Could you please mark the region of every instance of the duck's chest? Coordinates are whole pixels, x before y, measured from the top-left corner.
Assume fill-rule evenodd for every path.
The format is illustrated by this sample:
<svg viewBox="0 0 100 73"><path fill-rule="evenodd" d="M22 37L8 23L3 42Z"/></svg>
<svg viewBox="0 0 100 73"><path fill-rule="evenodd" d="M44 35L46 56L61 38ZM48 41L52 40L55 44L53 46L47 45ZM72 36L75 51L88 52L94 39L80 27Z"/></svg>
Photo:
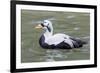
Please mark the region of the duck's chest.
<svg viewBox="0 0 100 73"><path fill-rule="evenodd" d="M42 35L39 40L39 44L42 45L44 42L45 44L45 39L44 35Z"/></svg>
<svg viewBox="0 0 100 73"><path fill-rule="evenodd" d="M45 42L46 39L44 35L42 35L39 40L39 43L42 48L49 48L49 45L46 43Z"/></svg>

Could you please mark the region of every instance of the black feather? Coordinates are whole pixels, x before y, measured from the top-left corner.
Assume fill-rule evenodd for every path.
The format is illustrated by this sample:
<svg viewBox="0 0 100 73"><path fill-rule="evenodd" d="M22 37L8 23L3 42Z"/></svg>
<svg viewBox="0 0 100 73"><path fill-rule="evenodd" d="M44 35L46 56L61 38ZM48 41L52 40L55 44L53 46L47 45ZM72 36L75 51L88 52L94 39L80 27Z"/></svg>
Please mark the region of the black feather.
<svg viewBox="0 0 100 73"><path fill-rule="evenodd" d="M48 31L51 32L51 29L47 26Z"/></svg>
<svg viewBox="0 0 100 73"><path fill-rule="evenodd" d="M69 38L75 42L73 42L74 48L78 48L81 47L85 44L87 44L87 42L81 40L76 38L71 38L73 37Z"/></svg>

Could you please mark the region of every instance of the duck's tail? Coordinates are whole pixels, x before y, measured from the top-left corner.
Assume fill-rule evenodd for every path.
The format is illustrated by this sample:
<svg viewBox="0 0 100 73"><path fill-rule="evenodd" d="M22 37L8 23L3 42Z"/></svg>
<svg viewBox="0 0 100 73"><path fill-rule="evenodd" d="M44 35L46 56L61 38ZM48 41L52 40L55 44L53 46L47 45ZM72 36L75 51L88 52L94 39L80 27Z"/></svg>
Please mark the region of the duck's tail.
<svg viewBox="0 0 100 73"><path fill-rule="evenodd" d="M71 38L69 39L73 40L73 44L75 48L78 48L83 46L83 45L88 43L88 42L81 40L77 38Z"/></svg>
<svg viewBox="0 0 100 73"><path fill-rule="evenodd" d="M82 41L83 44L88 44L88 42L86 41Z"/></svg>

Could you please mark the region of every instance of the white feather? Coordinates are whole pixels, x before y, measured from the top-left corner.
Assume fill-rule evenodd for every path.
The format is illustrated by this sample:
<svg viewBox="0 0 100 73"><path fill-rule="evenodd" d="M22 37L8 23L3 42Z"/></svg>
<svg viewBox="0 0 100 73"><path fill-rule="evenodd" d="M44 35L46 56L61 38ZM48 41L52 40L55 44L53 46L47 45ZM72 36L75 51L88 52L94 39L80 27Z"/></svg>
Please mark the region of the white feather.
<svg viewBox="0 0 100 73"><path fill-rule="evenodd" d="M73 46L73 44L71 40L72 39L69 39L70 36L63 34L59 34L61 33L57 34L56 34L47 38L45 41L47 44L52 45L52 44L56 45L64 41L66 43L72 46Z"/></svg>

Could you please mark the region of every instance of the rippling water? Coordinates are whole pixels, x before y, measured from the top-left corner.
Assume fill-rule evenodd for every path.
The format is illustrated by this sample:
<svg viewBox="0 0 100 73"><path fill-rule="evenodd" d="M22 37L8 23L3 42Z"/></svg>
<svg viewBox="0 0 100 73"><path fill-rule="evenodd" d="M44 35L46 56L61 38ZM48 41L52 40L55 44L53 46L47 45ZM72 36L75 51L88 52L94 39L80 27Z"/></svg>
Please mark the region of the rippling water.
<svg viewBox="0 0 100 73"><path fill-rule="evenodd" d="M58 12L42 11L38 11L26 10L22 10L21 13L21 27L22 25L21 34L21 62L25 62L23 63L30 62L40 62L57 61L61 61L78 60L85 60L90 59L90 42L89 44L90 36L90 28L89 30L90 24L90 14L88 13L83 13L67 12ZM60 50L62 49L58 50L59 49L55 50L45 49L41 48L38 42L40 37L42 33L42 30L41 29L39 30L34 29L35 26L39 23L45 19L47 19L52 21L53 23L54 30L54 34L57 33L64 33L71 36L81 38L81 39L86 41L89 43L85 45L81 48L70 50L65 50L67 49Z"/></svg>

